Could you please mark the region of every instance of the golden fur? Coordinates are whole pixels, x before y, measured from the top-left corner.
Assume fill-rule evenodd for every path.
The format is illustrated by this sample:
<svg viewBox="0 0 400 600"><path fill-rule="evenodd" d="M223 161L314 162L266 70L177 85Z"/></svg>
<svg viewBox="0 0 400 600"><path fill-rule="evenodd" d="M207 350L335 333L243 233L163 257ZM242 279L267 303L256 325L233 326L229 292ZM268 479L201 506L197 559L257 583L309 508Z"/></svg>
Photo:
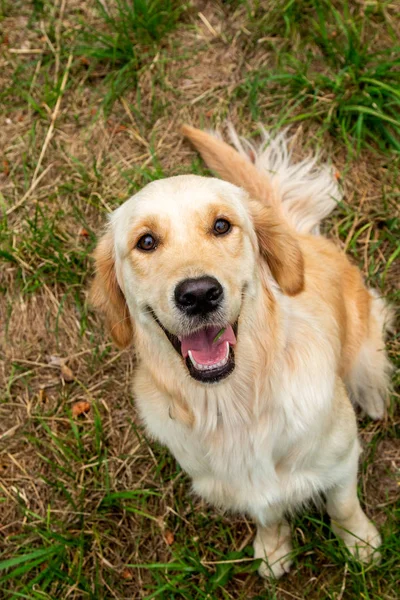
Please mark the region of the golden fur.
<svg viewBox="0 0 400 600"><path fill-rule="evenodd" d="M238 151L211 135L187 126L182 130L214 170L228 182L187 175L151 183L116 211L95 253L96 273L91 292L92 303L105 315L112 337L121 348L133 342L138 359L134 390L141 416L150 433L166 444L192 478L194 490L212 503L250 514L258 524L254 556L265 559L260 574L278 577L290 568L290 530L283 514L324 491L334 528L355 555L369 561L380 541L379 534L360 508L355 490L359 449L354 411L347 394L373 418L384 416L389 367L384 350L385 307L383 301L365 287L358 269L329 241L317 235L320 218L332 210L332 195L326 193L326 181L336 190L326 171L315 171L314 163L288 164L283 137L278 145L257 154L255 164L247 158L235 133L232 137ZM222 282L226 298L221 326L239 319L235 369L231 375L214 385L193 380L159 323L173 336L187 335L189 325L180 318L172 301L174 288L181 280L208 274ZM150 230L158 242L155 252L143 253L135 247L139 238ZM209 233L216 218L229 219L233 230L221 239ZM273 163L277 176L271 176L267 167ZM315 193L306 195L310 185Z"/></svg>

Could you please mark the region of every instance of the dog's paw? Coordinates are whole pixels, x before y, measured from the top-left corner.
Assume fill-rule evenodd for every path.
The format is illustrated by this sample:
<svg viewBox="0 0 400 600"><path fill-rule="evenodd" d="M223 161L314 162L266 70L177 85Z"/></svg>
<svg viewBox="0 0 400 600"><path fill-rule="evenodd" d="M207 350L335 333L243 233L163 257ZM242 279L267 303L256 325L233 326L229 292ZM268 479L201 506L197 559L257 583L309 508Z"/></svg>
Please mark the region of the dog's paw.
<svg viewBox="0 0 400 600"><path fill-rule="evenodd" d="M292 548L290 529L287 524L281 524L278 529L279 533L274 535L267 534L264 530L258 530L254 543L254 559L263 559L258 571L263 578L279 578L284 574L289 572L292 562L290 555Z"/></svg>
<svg viewBox="0 0 400 600"><path fill-rule="evenodd" d="M381 544L381 537L378 531L371 521L370 522L364 514L364 518L357 528L353 527L351 531L347 530L337 523L332 522L332 528L336 535L342 539L355 559L363 563L373 562L378 564L381 558L381 554L377 549Z"/></svg>

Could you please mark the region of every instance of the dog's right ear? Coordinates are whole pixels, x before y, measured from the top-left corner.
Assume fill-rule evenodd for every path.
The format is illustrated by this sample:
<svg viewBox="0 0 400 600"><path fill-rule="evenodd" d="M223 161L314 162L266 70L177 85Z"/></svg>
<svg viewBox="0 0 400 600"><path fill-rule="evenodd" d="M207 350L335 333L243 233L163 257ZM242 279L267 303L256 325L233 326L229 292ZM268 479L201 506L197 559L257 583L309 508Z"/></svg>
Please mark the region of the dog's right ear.
<svg viewBox="0 0 400 600"><path fill-rule="evenodd" d="M111 232L107 232L100 240L94 253L95 265L96 270L90 293L90 303L105 316L107 326L114 341L121 348L126 348L132 342L133 336L133 327L127 304L123 293L118 283L116 273L114 251L113 236Z"/></svg>

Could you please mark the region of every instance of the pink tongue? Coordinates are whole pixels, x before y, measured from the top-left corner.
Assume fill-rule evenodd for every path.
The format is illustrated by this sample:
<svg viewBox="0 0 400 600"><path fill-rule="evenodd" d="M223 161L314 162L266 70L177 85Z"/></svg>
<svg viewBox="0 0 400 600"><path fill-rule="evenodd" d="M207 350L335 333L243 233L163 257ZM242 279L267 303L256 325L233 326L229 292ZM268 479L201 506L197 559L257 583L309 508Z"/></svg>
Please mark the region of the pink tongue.
<svg viewBox="0 0 400 600"><path fill-rule="evenodd" d="M180 338L181 342L181 351L184 358L187 357L190 350L195 361L201 364L210 365L217 363L225 357L226 353L226 342L232 345L236 344L236 338L231 326L227 325L223 333L215 340L222 328L216 326L205 328L191 335Z"/></svg>

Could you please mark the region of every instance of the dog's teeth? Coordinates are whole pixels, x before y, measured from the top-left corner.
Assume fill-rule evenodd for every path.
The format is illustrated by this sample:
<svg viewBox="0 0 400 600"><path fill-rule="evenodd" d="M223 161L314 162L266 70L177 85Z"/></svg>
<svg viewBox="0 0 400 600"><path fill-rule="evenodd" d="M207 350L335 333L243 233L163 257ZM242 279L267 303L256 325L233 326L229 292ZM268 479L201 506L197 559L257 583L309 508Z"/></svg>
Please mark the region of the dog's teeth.
<svg viewBox="0 0 400 600"><path fill-rule="evenodd" d="M214 364L210 365L204 365L199 363L195 360L191 351L189 349L188 354L190 359L195 368L200 371L212 370L223 366L228 362L229 354L229 344L230 343L226 342L226 352L225 357L218 362Z"/></svg>

